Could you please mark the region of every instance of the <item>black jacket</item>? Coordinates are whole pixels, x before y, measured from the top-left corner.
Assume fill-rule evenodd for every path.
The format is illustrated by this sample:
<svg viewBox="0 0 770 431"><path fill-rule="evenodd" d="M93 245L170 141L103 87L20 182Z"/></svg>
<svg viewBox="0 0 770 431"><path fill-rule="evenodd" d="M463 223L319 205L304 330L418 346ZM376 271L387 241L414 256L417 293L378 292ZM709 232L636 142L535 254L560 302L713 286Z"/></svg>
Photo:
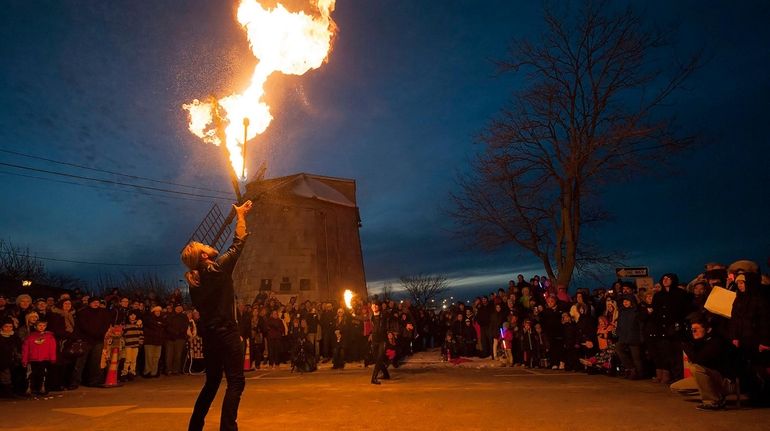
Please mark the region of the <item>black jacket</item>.
<svg viewBox="0 0 770 431"><path fill-rule="evenodd" d="M76 332L82 337L95 344L100 344L104 342L104 337L112 322L112 313L103 308L95 308L87 307L76 313L75 326Z"/></svg>
<svg viewBox="0 0 770 431"><path fill-rule="evenodd" d="M372 314L371 318L372 328L371 337L372 343L380 343L385 341L387 337L387 320L388 319L384 318L382 311L379 315Z"/></svg>
<svg viewBox="0 0 770 431"><path fill-rule="evenodd" d="M676 286L671 286L669 292L664 289L654 294L652 305L653 311L651 317L656 336L666 338L680 338L684 333L686 328L685 321L686 316L690 313L690 309L692 302L690 294Z"/></svg>
<svg viewBox="0 0 770 431"><path fill-rule="evenodd" d="M707 368L716 370L723 374L729 371L729 362L731 346L722 338L712 334L708 334L701 339L683 343L682 347L690 362Z"/></svg>
<svg viewBox="0 0 770 431"><path fill-rule="evenodd" d="M200 279L199 286L190 286L190 294L193 304L200 313L200 322L204 328L229 327L235 328L236 322L234 292L232 276L232 272L245 244L246 237L240 238L236 236L228 250L220 255L215 262L199 269Z"/></svg>

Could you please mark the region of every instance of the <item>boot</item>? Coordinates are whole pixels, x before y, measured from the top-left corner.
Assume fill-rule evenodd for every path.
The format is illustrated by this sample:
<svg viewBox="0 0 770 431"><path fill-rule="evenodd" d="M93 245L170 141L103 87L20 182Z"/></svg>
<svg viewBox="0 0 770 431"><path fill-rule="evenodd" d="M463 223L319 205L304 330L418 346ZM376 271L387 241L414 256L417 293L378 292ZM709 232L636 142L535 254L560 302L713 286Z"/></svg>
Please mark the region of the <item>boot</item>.
<svg viewBox="0 0 770 431"><path fill-rule="evenodd" d="M670 371L666 370L661 370L661 374L660 383L667 385L671 384L671 375Z"/></svg>

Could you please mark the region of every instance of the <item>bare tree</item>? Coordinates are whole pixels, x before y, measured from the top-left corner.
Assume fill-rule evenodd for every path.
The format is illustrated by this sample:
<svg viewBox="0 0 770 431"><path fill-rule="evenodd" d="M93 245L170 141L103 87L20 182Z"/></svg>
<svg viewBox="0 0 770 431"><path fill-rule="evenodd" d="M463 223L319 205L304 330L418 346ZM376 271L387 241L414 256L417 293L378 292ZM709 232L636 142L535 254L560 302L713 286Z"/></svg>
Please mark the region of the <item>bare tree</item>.
<svg viewBox="0 0 770 431"><path fill-rule="evenodd" d="M87 287L87 283L82 279L64 274L47 274L43 282L43 283L53 287L71 290L78 288L85 290Z"/></svg>
<svg viewBox="0 0 770 431"><path fill-rule="evenodd" d="M458 177L459 191L451 195L454 206L450 211L458 224L458 231L474 245L488 250L514 244L540 259L549 277L566 286L580 265L606 262L610 255L602 255L596 244L588 244L584 230L608 217L599 204L600 193L606 185L626 179L657 161L692 144L692 137L677 136L673 118L661 109L698 66L697 55L678 65L662 53L669 43L661 32L647 31L631 8L620 11L606 2L585 0L575 11L570 5L558 10L546 7L545 14L546 31L537 43L526 40L515 41L507 60L498 63L500 72L522 72L529 85L515 94L513 101L489 125L480 137L481 151L473 161L471 172Z"/></svg>
<svg viewBox="0 0 770 431"><path fill-rule="evenodd" d="M387 281L383 283L382 292L382 299L385 300L389 300L393 298L393 287L391 281Z"/></svg>
<svg viewBox="0 0 770 431"><path fill-rule="evenodd" d="M116 277L111 274L100 274L93 286L93 293L103 295L110 293L114 289L118 289L124 295L136 293L142 293L146 295L152 293L159 296L166 296L174 290L174 283L161 279L156 273L147 273L137 274L123 273L120 277Z"/></svg>
<svg viewBox="0 0 770 431"><path fill-rule="evenodd" d="M400 283L411 298L415 305L424 306L443 293L449 290L449 284L446 276L442 275L426 275L420 274L412 276L404 276L400 277Z"/></svg>
<svg viewBox="0 0 770 431"><path fill-rule="evenodd" d="M45 278L46 274L42 261L33 256L28 248L24 249L13 245L10 241L0 239L0 274L12 280L30 280L34 282L39 282Z"/></svg>

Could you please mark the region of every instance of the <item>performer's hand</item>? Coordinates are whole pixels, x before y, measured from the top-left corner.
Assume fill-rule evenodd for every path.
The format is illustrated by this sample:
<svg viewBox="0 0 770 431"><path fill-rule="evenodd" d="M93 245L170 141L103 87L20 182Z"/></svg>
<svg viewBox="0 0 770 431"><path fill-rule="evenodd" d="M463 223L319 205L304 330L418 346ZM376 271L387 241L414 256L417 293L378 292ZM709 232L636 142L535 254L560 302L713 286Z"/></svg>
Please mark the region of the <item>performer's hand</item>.
<svg viewBox="0 0 770 431"><path fill-rule="evenodd" d="M770 351L770 346L768 346L760 344L758 348L759 352Z"/></svg>
<svg viewBox="0 0 770 431"><path fill-rule="evenodd" d="M733 341L732 339L732 344L737 348L741 347L740 346L740 344L739 340L735 339Z"/></svg>
<svg viewBox="0 0 770 431"><path fill-rule="evenodd" d="M250 200L246 200L242 205L238 206L234 204L233 203L233 208L236 212L236 214L240 216L244 216L251 210L252 206L252 201Z"/></svg>

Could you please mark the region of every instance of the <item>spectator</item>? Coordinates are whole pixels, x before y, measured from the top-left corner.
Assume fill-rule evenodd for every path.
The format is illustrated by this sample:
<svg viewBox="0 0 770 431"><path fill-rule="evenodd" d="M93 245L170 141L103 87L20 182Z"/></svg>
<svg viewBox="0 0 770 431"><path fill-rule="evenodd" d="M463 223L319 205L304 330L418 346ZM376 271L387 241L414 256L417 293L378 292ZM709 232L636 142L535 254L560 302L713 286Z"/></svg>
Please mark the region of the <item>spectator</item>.
<svg viewBox="0 0 770 431"><path fill-rule="evenodd" d="M33 310L31 310L24 315L24 320L22 324L18 328L18 333L19 337L23 340L27 338L31 334L35 331L35 327L38 320L39 320L39 316L37 312Z"/></svg>
<svg viewBox="0 0 770 431"><path fill-rule="evenodd" d="M14 325L8 316L2 322L2 326L0 329L0 398L13 398L17 391L13 390L19 385L14 385L14 381L18 381L21 374L19 367L21 363L21 350L22 342L14 331Z"/></svg>
<svg viewBox="0 0 770 431"><path fill-rule="evenodd" d="M695 408L702 410L720 410L724 408L726 391L723 385L723 377L727 371L728 366L729 344L712 332L710 325L705 320L693 322L691 328L693 341L682 344L690 363L689 369L692 374L690 378L680 380L671 385L672 390L682 392L693 389L697 389L703 402Z"/></svg>
<svg viewBox="0 0 770 431"><path fill-rule="evenodd" d="M173 313L166 317L165 336L165 349L166 371L166 375L176 375L182 373L183 358L189 320L185 314L182 304L175 304Z"/></svg>
<svg viewBox="0 0 770 431"><path fill-rule="evenodd" d="M281 361L280 357L282 349L281 340L285 333L285 329L284 324L279 317L278 310L273 310L266 323L268 348L268 363L271 369L278 369Z"/></svg>
<svg viewBox="0 0 770 431"><path fill-rule="evenodd" d="M550 365L550 341L541 324L536 322L534 337L535 345L535 349L533 352L533 359L535 362L537 367L542 368L548 368Z"/></svg>
<svg viewBox="0 0 770 431"><path fill-rule="evenodd" d="M501 337L500 329L507 316L503 315L501 304L494 304L494 311L490 314L488 332L487 337L492 340L492 352L493 360L498 360L498 350Z"/></svg>
<svg viewBox="0 0 770 431"><path fill-rule="evenodd" d="M681 378L682 372L682 366L680 346L686 326L685 319L689 313L692 302L689 294L679 287L678 277L671 272L662 276L660 282L661 288L653 297L651 319L654 326L656 337L650 348L656 366L656 381L667 384L674 380Z"/></svg>
<svg viewBox="0 0 770 431"><path fill-rule="evenodd" d="M52 333L46 330L47 324L46 320L38 320L36 323L36 331L30 335L23 341L22 350L22 366L26 367L29 365L31 369L30 378L30 389L33 396L38 395L47 395L48 393L46 378L50 364L56 363L56 341Z"/></svg>
<svg viewBox="0 0 770 431"><path fill-rule="evenodd" d="M100 366L104 344L104 337L108 330L112 321L112 314L101 306L99 297L90 297L88 301L88 308L83 309L77 313L75 331L83 338L89 342L89 348L85 355L76 362L76 372L78 375L72 386L77 386L80 382L80 372L84 371L87 377L86 382L87 386L96 387L103 384L102 374L100 370Z"/></svg>
<svg viewBox="0 0 770 431"><path fill-rule="evenodd" d="M12 313L11 307L7 304L7 300L5 296L6 295L0 294L0 322L4 322L5 321L11 317Z"/></svg>
<svg viewBox="0 0 770 431"><path fill-rule="evenodd" d="M188 339L188 346L189 366L186 370L190 373L197 373L205 370L203 347L203 340L198 331L198 327L200 320L200 314L198 310L193 310L190 315L187 333ZM256 361L256 368L259 368L259 365L261 356L253 355L253 357Z"/></svg>
<svg viewBox="0 0 770 431"><path fill-rule="evenodd" d="M151 309L151 313L146 316L143 320L144 336L144 346L145 360L143 377L147 378L160 376L159 363L165 338L165 329L166 323L165 319L161 316L162 308L156 305Z"/></svg>
<svg viewBox="0 0 770 431"><path fill-rule="evenodd" d="M123 325L127 324L128 320L128 315L130 310L129 306L130 302L129 298L124 296L119 298L119 301L116 297L115 301L119 304L113 309L113 325Z"/></svg>
<svg viewBox="0 0 770 431"><path fill-rule="evenodd" d="M334 333L335 337L334 350L332 362L333 362L332 369L344 369L345 364L344 341L342 331L337 328Z"/></svg>
<svg viewBox="0 0 770 431"><path fill-rule="evenodd" d="M621 362L626 372L625 377L632 380L636 380L642 378L643 374L641 322L639 316L639 310L636 303L636 299L633 295L627 294L621 297L621 306L618 313L617 328L617 333L618 341L616 345L616 351Z"/></svg>
<svg viewBox="0 0 770 431"><path fill-rule="evenodd" d="M35 310L32 306L32 297L27 294L21 294L16 297L15 303L16 307L14 311L14 316L18 321L17 325L26 322L26 315Z"/></svg>
<svg viewBox="0 0 770 431"><path fill-rule="evenodd" d="M536 364L533 352L536 350L537 341L535 339L535 335L533 331L532 323L530 319L525 319L522 326L520 336L520 342L521 346L520 349L523 362L527 368L534 368Z"/></svg>
<svg viewBox="0 0 770 431"><path fill-rule="evenodd" d="M476 310L476 318L475 320L478 324L480 328L480 334L479 338L480 344L480 351L479 356L483 358L490 356L491 350L492 339L489 335L489 331L492 311L494 310L493 306L489 302L487 297L483 296Z"/></svg>
<svg viewBox="0 0 770 431"><path fill-rule="evenodd" d="M139 350L144 342L144 338L142 321L138 319L137 311L129 310L127 317L127 321L123 330L123 335L125 346L124 354L125 359L121 375L122 379L133 380L136 376L137 366L137 361Z"/></svg>

